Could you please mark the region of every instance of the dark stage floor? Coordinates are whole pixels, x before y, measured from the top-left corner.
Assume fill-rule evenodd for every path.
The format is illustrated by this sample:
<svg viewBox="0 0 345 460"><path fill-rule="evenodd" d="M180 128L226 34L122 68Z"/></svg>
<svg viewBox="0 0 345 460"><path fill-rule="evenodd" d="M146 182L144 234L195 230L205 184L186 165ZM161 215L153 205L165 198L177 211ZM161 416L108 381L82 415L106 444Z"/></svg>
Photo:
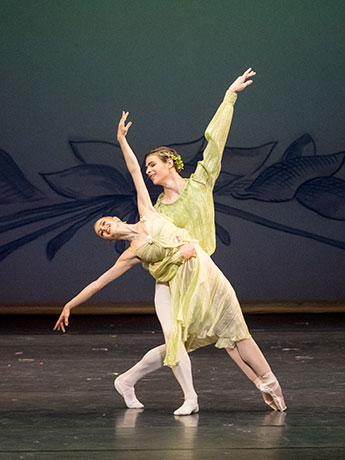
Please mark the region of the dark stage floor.
<svg viewBox="0 0 345 460"><path fill-rule="evenodd" d="M181 392L169 369L165 368L148 376L137 385L137 395L145 405L145 410L128 410L113 388L114 377L136 362L148 349L161 343L162 339L156 319L152 316L114 316L92 317L73 316L68 334L64 335L52 332L51 327L57 318L28 316L0 316L1 346L0 459L50 459L103 459L150 459L175 460L262 459L266 460L295 459L345 459L345 368L344 363L345 341L345 314L304 315L248 315L246 319L254 336L280 380L288 407L287 413L274 413L264 403L259 393L227 356L226 352L210 346L192 353L193 374L200 404L200 413L187 417L175 417L172 413L182 402Z"/></svg>

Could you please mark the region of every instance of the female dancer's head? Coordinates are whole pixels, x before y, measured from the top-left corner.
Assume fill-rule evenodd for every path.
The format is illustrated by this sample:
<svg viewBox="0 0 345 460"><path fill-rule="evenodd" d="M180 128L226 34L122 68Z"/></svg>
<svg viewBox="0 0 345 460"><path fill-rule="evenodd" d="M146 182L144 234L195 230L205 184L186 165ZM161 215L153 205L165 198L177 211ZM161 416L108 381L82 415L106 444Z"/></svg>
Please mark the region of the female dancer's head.
<svg viewBox="0 0 345 460"><path fill-rule="evenodd" d="M181 157L175 150L168 147L160 147L150 151L145 157L146 173L155 185L164 185L165 180L175 174L181 175L181 172L184 166Z"/></svg>
<svg viewBox="0 0 345 460"><path fill-rule="evenodd" d="M126 224L117 217L106 216L98 219L94 225L94 229L97 235L104 239L111 241L120 239L124 239L125 231Z"/></svg>

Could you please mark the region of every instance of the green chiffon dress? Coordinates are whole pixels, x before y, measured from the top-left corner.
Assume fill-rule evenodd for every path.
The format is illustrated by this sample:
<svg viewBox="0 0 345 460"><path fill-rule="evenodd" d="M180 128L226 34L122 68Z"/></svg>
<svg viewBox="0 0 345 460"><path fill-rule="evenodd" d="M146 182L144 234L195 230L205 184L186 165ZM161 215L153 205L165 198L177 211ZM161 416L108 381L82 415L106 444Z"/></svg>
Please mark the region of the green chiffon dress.
<svg viewBox="0 0 345 460"><path fill-rule="evenodd" d="M134 254L142 260L144 266L158 282L169 284L171 303L171 321L172 327L168 343L164 364L168 366L174 366L179 358L179 348L183 343L187 351L191 351L214 342L217 348L233 348L237 342L250 337L236 294L230 283L208 255L200 246L196 245L197 257L186 260L181 257L179 249L182 244L189 242L195 242L185 229L178 228L166 217L156 217L147 219L143 217L148 235L146 243L136 248L131 248Z"/></svg>

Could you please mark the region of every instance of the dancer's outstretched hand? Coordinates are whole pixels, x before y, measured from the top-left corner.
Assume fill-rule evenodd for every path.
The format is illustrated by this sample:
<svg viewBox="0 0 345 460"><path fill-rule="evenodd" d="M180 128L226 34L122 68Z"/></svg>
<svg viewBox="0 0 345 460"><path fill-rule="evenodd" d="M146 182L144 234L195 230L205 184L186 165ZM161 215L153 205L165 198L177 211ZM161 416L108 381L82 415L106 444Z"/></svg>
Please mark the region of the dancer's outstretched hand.
<svg viewBox="0 0 345 460"><path fill-rule="evenodd" d="M125 138L131 125L132 125L132 122L128 122L127 125L125 123L129 114L129 112L126 112L122 111L122 116L119 122L118 127L117 136L117 140L119 141L124 138Z"/></svg>
<svg viewBox="0 0 345 460"><path fill-rule="evenodd" d="M248 80L248 78L250 78L256 75L256 72L251 69L253 68L249 68L230 85L229 90L233 92L236 92L241 91L253 83L253 80Z"/></svg>
<svg viewBox="0 0 345 460"><path fill-rule="evenodd" d="M55 325L53 330L55 331L55 330L59 331L62 330L65 334L65 326L66 328L69 324L70 308L69 308L65 306L62 311L58 320Z"/></svg>

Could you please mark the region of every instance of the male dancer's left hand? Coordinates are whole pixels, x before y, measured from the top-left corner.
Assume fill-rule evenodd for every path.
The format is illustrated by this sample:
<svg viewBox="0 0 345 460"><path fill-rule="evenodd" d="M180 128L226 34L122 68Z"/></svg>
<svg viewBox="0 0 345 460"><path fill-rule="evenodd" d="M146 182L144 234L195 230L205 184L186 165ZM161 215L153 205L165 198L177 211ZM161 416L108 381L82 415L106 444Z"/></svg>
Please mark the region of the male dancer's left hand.
<svg viewBox="0 0 345 460"><path fill-rule="evenodd" d="M187 260L193 257L197 257L195 246L193 243L186 243L180 247L180 254L183 258Z"/></svg>
<svg viewBox="0 0 345 460"><path fill-rule="evenodd" d="M253 68L249 68L232 83L229 88L230 91L235 93L241 91L253 83L253 80L248 80L248 78L250 78L256 75L256 72L251 69Z"/></svg>

